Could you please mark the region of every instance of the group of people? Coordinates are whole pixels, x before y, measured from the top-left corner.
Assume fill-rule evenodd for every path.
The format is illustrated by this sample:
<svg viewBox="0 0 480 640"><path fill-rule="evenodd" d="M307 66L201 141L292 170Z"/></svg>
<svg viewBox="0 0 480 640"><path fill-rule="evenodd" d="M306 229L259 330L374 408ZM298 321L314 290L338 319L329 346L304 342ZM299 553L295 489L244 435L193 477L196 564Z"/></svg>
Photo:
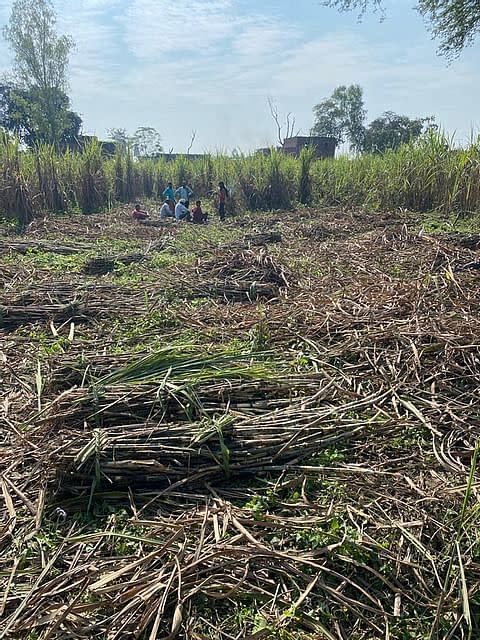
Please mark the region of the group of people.
<svg viewBox="0 0 480 640"><path fill-rule="evenodd" d="M193 190L183 181L180 187L174 189L173 185L170 181L163 192L164 202L159 213L161 219L173 218L177 221L187 221L196 224L205 224L209 221L207 213L203 211L201 201L197 200L194 207L190 212L190 199L193 194ZM230 194L223 181L219 183L216 198L218 206L218 212L220 220L224 222L226 215L226 205ZM142 210L138 203L132 213L132 217L137 220L147 220L149 216L148 212Z"/></svg>

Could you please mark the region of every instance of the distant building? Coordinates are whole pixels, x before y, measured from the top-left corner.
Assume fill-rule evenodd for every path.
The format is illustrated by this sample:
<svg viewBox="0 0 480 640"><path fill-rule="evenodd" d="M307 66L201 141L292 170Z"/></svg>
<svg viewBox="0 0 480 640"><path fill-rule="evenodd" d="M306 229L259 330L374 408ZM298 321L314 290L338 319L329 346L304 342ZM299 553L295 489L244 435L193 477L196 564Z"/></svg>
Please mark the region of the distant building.
<svg viewBox="0 0 480 640"><path fill-rule="evenodd" d="M283 146L277 149L293 156L297 157L300 155L302 148L311 147L315 149L315 155L317 159L334 158L337 144L336 139L331 137L309 136L297 136L285 139ZM262 148L257 150L257 152L266 155L270 154L271 148Z"/></svg>
<svg viewBox="0 0 480 640"><path fill-rule="evenodd" d="M82 152L88 144L95 142L99 143L101 147L101 152L104 157L114 157L116 150L116 143L112 141L99 141L96 136L80 135L76 138L68 143L63 143L59 146L63 152L68 150L76 152Z"/></svg>
<svg viewBox="0 0 480 640"><path fill-rule="evenodd" d="M302 149L308 147L314 148L316 157L320 159L329 158L334 158L337 142L335 138L331 137L309 136L297 136L285 139L282 149L285 153L298 157Z"/></svg>

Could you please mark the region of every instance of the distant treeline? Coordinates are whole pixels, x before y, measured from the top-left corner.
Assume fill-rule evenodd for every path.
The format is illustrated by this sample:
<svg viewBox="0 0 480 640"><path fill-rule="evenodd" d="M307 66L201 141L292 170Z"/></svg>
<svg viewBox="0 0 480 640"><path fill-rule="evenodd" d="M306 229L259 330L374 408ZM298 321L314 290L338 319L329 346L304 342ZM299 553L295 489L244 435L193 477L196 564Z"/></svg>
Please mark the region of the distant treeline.
<svg viewBox="0 0 480 640"><path fill-rule="evenodd" d="M22 150L18 143L5 135L0 136L0 216L18 219L20 224L26 224L37 214L48 212L76 212L88 214L112 208L118 203L147 199L159 199L169 180L178 186L184 179L193 188L195 197L205 197L215 189L220 180L224 180L231 192L230 211L288 209L299 203L307 205L338 205L350 207L366 206L372 209L392 210L400 208L417 211L437 210L467 214L480 210L480 142L471 144L467 149L456 149L446 137L433 131L415 142L381 154L323 160L315 160L313 152L305 148L298 159L273 150L269 156L260 155L233 157L210 155L195 159L180 156L171 162L163 159L134 161L128 153L109 158L103 156L100 144L93 140L82 152L56 153L51 146L42 146L26 151Z"/></svg>

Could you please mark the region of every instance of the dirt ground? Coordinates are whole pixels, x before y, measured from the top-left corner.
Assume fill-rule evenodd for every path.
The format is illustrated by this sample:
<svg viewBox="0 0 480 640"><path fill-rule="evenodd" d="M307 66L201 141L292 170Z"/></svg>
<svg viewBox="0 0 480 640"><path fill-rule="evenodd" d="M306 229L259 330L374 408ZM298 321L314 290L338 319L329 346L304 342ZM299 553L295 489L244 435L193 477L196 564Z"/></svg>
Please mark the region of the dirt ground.
<svg viewBox="0 0 480 640"><path fill-rule="evenodd" d="M480 273L476 266L480 238L470 234L425 233L418 218L409 214L321 209L244 215L203 226L170 222L147 225L131 221L128 206L103 215L39 218L19 237L6 225L0 226L0 621L0 638L139 638L432 639L476 637L480 630L480 558L477 457L480 422L478 409Z"/></svg>

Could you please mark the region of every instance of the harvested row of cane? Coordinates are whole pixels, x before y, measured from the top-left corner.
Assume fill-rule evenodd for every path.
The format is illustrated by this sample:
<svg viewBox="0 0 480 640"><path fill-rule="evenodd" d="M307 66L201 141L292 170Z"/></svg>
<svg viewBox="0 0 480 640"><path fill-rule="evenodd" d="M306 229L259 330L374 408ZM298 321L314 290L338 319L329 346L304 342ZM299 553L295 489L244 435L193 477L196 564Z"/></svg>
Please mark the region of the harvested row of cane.
<svg viewBox="0 0 480 640"><path fill-rule="evenodd" d="M59 417L68 424L80 424L85 420L92 421L95 416L106 426L123 421L129 422L149 418L153 419L186 420L204 415L211 415L228 410L243 412L254 415L263 411L285 406L297 397L308 396L327 386L325 378L317 376L299 378L285 376L281 381L270 380L254 381L239 377L239 371L229 378L225 373L225 379L217 381L213 379L202 382L196 382L190 379L181 380L179 377L154 384L139 383L132 385L119 384L102 387L75 389L61 395L58 401L54 400L52 404L53 415ZM73 382L83 383L88 375L88 367L83 373L79 369L75 375L67 378L69 384ZM53 380L54 387L58 384Z"/></svg>
<svg viewBox="0 0 480 640"><path fill-rule="evenodd" d="M74 301L66 305L59 305L51 304L47 305L9 306L0 305L0 329L8 330L12 330L22 325L40 323L45 323L51 320L58 322L85 322L92 314L92 310L78 302Z"/></svg>
<svg viewBox="0 0 480 640"><path fill-rule="evenodd" d="M138 534L123 533L122 524L112 521L106 529L87 534L65 528L65 536L48 569L30 568L36 578L33 588L26 584L27 599L24 607L18 590L7 590L5 599L7 606L6 633L37 630L46 632L61 626L66 634L79 635L85 627L84 615L88 615L90 632L116 639L147 632L168 635L173 630L190 638L202 638L202 610L207 606L227 638L230 630L224 609L232 613L253 600L273 632L294 623L296 631L301 629L327 639L384 637L400 615L406 620L421 616L428 627L433 625L436 611L456 613L461 628L468 624L462 617L461 576L455 567L450 578L451 593L446 603L443 599L443 578L448 568L448 555L455 524L439 526L446 501L450 507L458 506L458 500L422 495L420 487L411 488L398 473L391 479L378 472L352 468L346 485L348 493L331 513L328 506L307 500L299 504L285 504L254 515L222 499L215 490L204 507L205 496L177 492L177 499L186 505L167 503L158 493L155 500L156 516L149 517L142 506L131 521ZM469 546L459 556L469 585L478 582L480 575ZM120 555L114 551L122 543L142 545L140 555ZM277 482L277 493L288 495L293 481ZM336 515L346 517L349 527L335 529ZM318 546L307 546L308 535L318 536ZM325 476L335 481L339 477L330 471ZM24 582L26 578L21 572L16 580ZM295 618L287 614L293 607ZM360 500L370 506L362 508Z"/></svg>
<svg viewBox="0 0 480 640"><path fill-rule="evenodd" d="M273 411L264 410L257 416L243 415L239 412L219 414L220 406L216 406L216 417L206 417L198 422L169 423L155 415L139 424L118 422L123 416L117 412L115 425L104 426L93 430L79 427L57 428L51 431L49 449L47 466L62 473L62 487L90 486L93 478L107 478L108 485L116 487L167 485L178 481L184 484L223 476L251 474L267 471L273 465L297 464L301 460L313 458L325 448L348 440L357 434L388 432L394 430L394 423L384 419L378 421L381 413L377 405L385 399L385 393L343 404L325 404L324 399L328 392L326 388L313 396L282 404ZM147 404L147 408L153 415L153 408Z"/></svg>
<svg viewBox="0 0 480 640"><path fill-rule="evenodd" d="M80 243L66 245L44 241L29 240L28 242L24 241L19 241L10 240L6 241L0 241L0 253L4 254L11 252L19 253L25 255L31 252L40 251L62 255L73 255L91 250L91 246L87 244L78 244Z"/></svg>
<svg viewBox="0 0 480 640"><path fill-rule="evenodd" d="M228 302L252 302L259 299L272 300L278 298L291 284L292 276L287 268L277 263L265 250L236 252L230 249L217 250L213 259L197 261L195 272L191 275L179 270L176 282L179 295L185 298L211 297Z"/></svg>
<svg viewBox="0 0 480 640"><path fill-rule="evenodd" d="M29 283L25 286L21 287L17 285L13 293L3 300L18 306L31 304L47 300L59 303L67 303L76 298L85 298L89 296L100 296L107 299L117 297L130 297L140 293L130 287L120 286L113 283L81 281L74 281L70 280L51 280L47 282L43 282ZM14 288L8 286L9 290Z"/></svg>
<svg viewBox="0 0 480 640"><path fill-rule="evenodd" d="M44 324L51 321L57 323L73 322L77 323L84 322L89 322L92 318L107 317L115 313L115 310L106 308L101 300L91 301L85 302L73 301L68 304L52 304L17 306L11 305L5 306L0 304L0 328L9 331L13 330L20 326L39 323ZM143 315L145 310L133 305L129 311L130 315Z"/></svg>
<svg viewBox="0 0 480 640"><path fill-rule="evenodd" d="M11 330L23 325L50 322L86 322L94 318L105 318L116 316L120 306L123 313L130 316L142 316L150 309L155 308L156 302L147 300L141 290L136 290L133 295L129 290L113 286L108 286L104 288L88 287L76 287L68 283L61 283L58 289L41 287L28 290L22 295L11 301L5 298L4 304L0 305L0 329ZM45 300L51 301L46 305Z"/></svg>

